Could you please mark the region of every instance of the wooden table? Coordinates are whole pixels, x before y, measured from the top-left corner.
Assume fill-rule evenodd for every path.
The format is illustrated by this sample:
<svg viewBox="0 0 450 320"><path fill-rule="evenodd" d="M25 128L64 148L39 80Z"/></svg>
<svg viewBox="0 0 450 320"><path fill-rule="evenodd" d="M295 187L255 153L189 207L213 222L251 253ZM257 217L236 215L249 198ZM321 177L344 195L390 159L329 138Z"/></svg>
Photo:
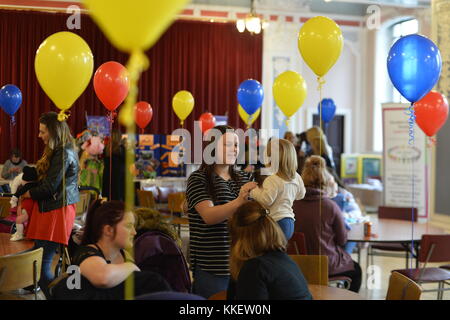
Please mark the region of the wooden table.
<svg viewBox="0 0 450 320"><path fill-rule="evenodd" d="M386 243L405 243L413 241L420 241L423 234L445 234L444 229L432 226L427 222L423 223L392 219L380 219L370 216L372 224L371 231L372 235L369 237L364 236L364 224L352 224L351 229L348 234L348 241L357 242Z"/></svg>
<svg viewBox="0 0 450 320"><path fill-rule="evenodd" d="M315 285L309 284L308 286L314 300L366 300L365 298L358 294L349 290L332 287L321 285Z"/></svg>
<svg viewBox="0 0 450 320"><path fill-rule="evenodd" d="M446 233L444 229L432 226L429 222L413 222L404 220L390 219L380 219L371 216L370 218L372 223L371 230L371 236L365 236L363 223L351 225L351 229L348 234L348 241L354 242L383 243L399 243L409 250L409 249L412 242L414 249L412 253L413 257L416 258L416 268L418 268L419 264L417 257L421 239L423 234L444 234ZM359 259L359 252L358 254L358 261Z"/></svg>
<svg viewBox="0 0 450 320"><path fill-rule="evenodd" d="M34 241L30 240L12 241L10 241L10 239L11 235L6 233L0 233L0 256L11 255L9 254L14 254L25 251L32 248L34 245Z"/></svg>
<svg viewBox="0 0 450 320"><path fill-rule="evenodd" d="M316 285L308 284L309 290L314 300L367 300L358 294L348 290L339 288L326 286L322 285ZM215 294L207 300L226 300L227 294L225 290Z"/></svg>

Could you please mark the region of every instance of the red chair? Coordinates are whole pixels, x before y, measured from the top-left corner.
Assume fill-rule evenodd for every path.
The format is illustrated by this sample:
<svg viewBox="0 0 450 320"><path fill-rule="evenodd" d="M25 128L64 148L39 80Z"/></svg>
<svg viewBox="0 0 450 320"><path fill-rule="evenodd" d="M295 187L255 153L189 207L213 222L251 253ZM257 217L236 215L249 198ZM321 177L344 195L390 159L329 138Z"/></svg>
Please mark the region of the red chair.
<svg viewBox="0 0 450 320"><path fill-rule="evenodd" d="M423 235L421 240L419 253L418 256L418 261L424 264L422 268L405 269L397 270L392 270L400 273L421 285L423 283L438 283L438 290L423 290L423 292L438 292L438 300L442 300L444 291L450 290L450 288L444 289L444 284L449 284L450 276L450 270L435 267L431 268L426 267L427 263L436 263L450 261L450 235Z"/></svg>
<svg viewBox="0 0 450 320"><path fill-rule="evenodd" d="M406 268L408 268L409 257L411 253L411 249L409 244L392 243L384 243L382 244L369 244L367 251L367 265L369 265L369 256L371 261L370 264L374 266L373 256L401 257L405 257L406 261ZM417 222L417 208L411 209L413 208L388 207L380 206L378 210L378 219L392 219L410 221Z"/></svg>
<svg viewBox="0 0 450 320"><path fill-rule="evenodd" d="M287 254L292 255L307 255L306 242L305 238L304 233L300 232L294 232L292 237L291 238L288 242L287 247Z"/></svg>

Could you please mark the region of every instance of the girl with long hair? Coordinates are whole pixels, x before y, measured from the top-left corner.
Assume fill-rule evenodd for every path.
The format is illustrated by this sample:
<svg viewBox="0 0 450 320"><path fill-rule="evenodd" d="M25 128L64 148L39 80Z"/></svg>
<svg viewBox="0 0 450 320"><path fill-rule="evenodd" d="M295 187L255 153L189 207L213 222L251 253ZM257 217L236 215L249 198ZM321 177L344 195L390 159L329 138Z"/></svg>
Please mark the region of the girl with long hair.
<svg viewBox="0 0 450 320"><path fill-rule="evenodd" d="M297 157L294 145L286 139L271 139L267 146L267 156L272 158L270 166L275 166L277 171L265 179L263 183L258 188L254 188L249 195L264 207L269 210L271 216L280 226L288 240L292 237L294 230L294 213L292 207L294 200L299 200L303 198L305 194L305 188L301 177L297 172ZM277 163L272 162L277 161Z"/></svg>
<svg viewBox="0 0 450 320"><path fill-rule="evenodd" d="M190 241L190 261L194 276L193 292L206 298L220 291L226 290L229 279L229 235L227 227L227 221L235 212L240 205L246 202L250 191L256 184L247 184L250 180L252 174L234 169L238 154L239 141L234 129L228 126L217 126L209 133L215 133L205 150L205 154L209 149L212 159L203 159L203 163L199 169L191 174L188 179L186 194L188 205Z"/></svg>
<svg viewBox="0 0 450 320"><path fill-rule="evenodd" d="M312 300L305 278L297 265L286 253L286 245L287 241L279 225L272 219L267 210L255 201L250 201L240 207L229 221L229 227L231 235L230 265L231 279L227 294L227 298L231 300Z"/></svg>
<svg viewBox="0 0 450 320"><path fill-rule="evenodd" d="M44 247L43 255L40 286L47 295L47 286L55 276L51 266L56 250L60 245L67 245L72 229L75 217L75 206L79 199L79 195L77 183L79 166L77 153L75 147L75 142L66 121L59 121L57 112L49 112L41 115L39 122L39 137L43 140L45 147L42 157L36 164L36 168L38 175L38 185L28 191L23 197L31 197L35 202L27 232L27 237L35 240L35 248Z"/></svg>

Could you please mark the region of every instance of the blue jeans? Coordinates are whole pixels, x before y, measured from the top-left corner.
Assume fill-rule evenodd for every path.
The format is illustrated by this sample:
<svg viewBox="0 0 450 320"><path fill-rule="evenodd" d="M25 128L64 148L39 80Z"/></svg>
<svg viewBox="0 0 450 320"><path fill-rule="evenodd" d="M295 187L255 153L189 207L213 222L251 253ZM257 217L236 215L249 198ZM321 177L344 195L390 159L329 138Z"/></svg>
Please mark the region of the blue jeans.
<svg viewBox="0 0 450 320"><path fill-rule="evenodd" d="M294 230L294 220L291 218L284 218L278 221L277 221L284 234L285 234L286 240L288 240L292 237Z"/></svg>
<svg viewBox="0 0 450 320"><path fill-rule="evenodd" d="M61 244L54 242L43 240L35 240L35 244L33 250L43 247L43 253L40 278L39 285L44 291L46 290L48 285L55 277L54 270L51 270L54 255L56 254L56 250Z"/></svg>
<svg viewBox="0 0 450 320"><path fill-rule="evenodd" d="M214 294L222 291L227 290L229 282L229 276L218 276L205 271L196 266L194 269L194 273L193 275L194 279L193 286L193 293L201 296L207 299Z"/></svg>

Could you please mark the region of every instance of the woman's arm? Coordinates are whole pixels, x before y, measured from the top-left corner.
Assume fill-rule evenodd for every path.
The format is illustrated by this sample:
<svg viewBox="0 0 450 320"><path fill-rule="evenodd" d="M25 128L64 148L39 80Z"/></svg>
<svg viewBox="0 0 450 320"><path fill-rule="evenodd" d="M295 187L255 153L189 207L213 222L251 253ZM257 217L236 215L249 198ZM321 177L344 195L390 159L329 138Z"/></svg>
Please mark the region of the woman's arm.
<svg viewBox="0 0 450 320"><path fill-rule="evenodd" d="M80 265L80 271L82 275L88 279L90 283L96 287L101 288L110 288L114 287L118 285L128 278L131 273L135 271L140 271L138 267L134 264L130 262L127 262L119 264L107 264L105 260L98 256L92 256L85 259Z"/></svg>
<svg viewBox="0 0 450 320"><path fill-rule="evenodd" d="M347 241L347 235L348 231L346 227L344 217L342 213L337 204L333 202L334 217L333 226L333 230L335 234L335 237L334 237L336 244L340 246L344 246Z"/></svg>
<svg viewBox="0 0 450 320"><path fill-rule="evenodd" d="M205 223L209 225L212 225L220 223L229 218L230 218L239 207L246 202L249 195L250 188L254 188L257 184L251 185L249 183L241 187L239 195L237 198L225 204L215 206L213 202L209 200L205 200L200 202L195 206L195 210L199 213Z"/></svg>
<svg viewBox="0 0 450 320"><path fill-rule="evenodd" d="M192 173L188 180L186 192L186 197L189 208L194 208L200 215L206 224L211 225L220 223L232 216L239 206L246 202L249 194L249 190L256 186L256 182L252 184L248 183L241 187L239 194L237 198L225 204L215 206L211 197L207 189L207 179L203 172L196 172Z"/></svg>
<svg viewBox="0 0 450 320"><path fill-rule="evenodd" d="M43 200L48 199L54 196L57 191L58 186L60 185L62 181L63 175L66 171L68 166L68 160L69 154L63 148L59 148L55 150L55 151L50 162L50 165L45 178L41 182L39 185L33 188L29 191L30 195L33 200ZM62 157L64 152L64 158Z"/></svg>

